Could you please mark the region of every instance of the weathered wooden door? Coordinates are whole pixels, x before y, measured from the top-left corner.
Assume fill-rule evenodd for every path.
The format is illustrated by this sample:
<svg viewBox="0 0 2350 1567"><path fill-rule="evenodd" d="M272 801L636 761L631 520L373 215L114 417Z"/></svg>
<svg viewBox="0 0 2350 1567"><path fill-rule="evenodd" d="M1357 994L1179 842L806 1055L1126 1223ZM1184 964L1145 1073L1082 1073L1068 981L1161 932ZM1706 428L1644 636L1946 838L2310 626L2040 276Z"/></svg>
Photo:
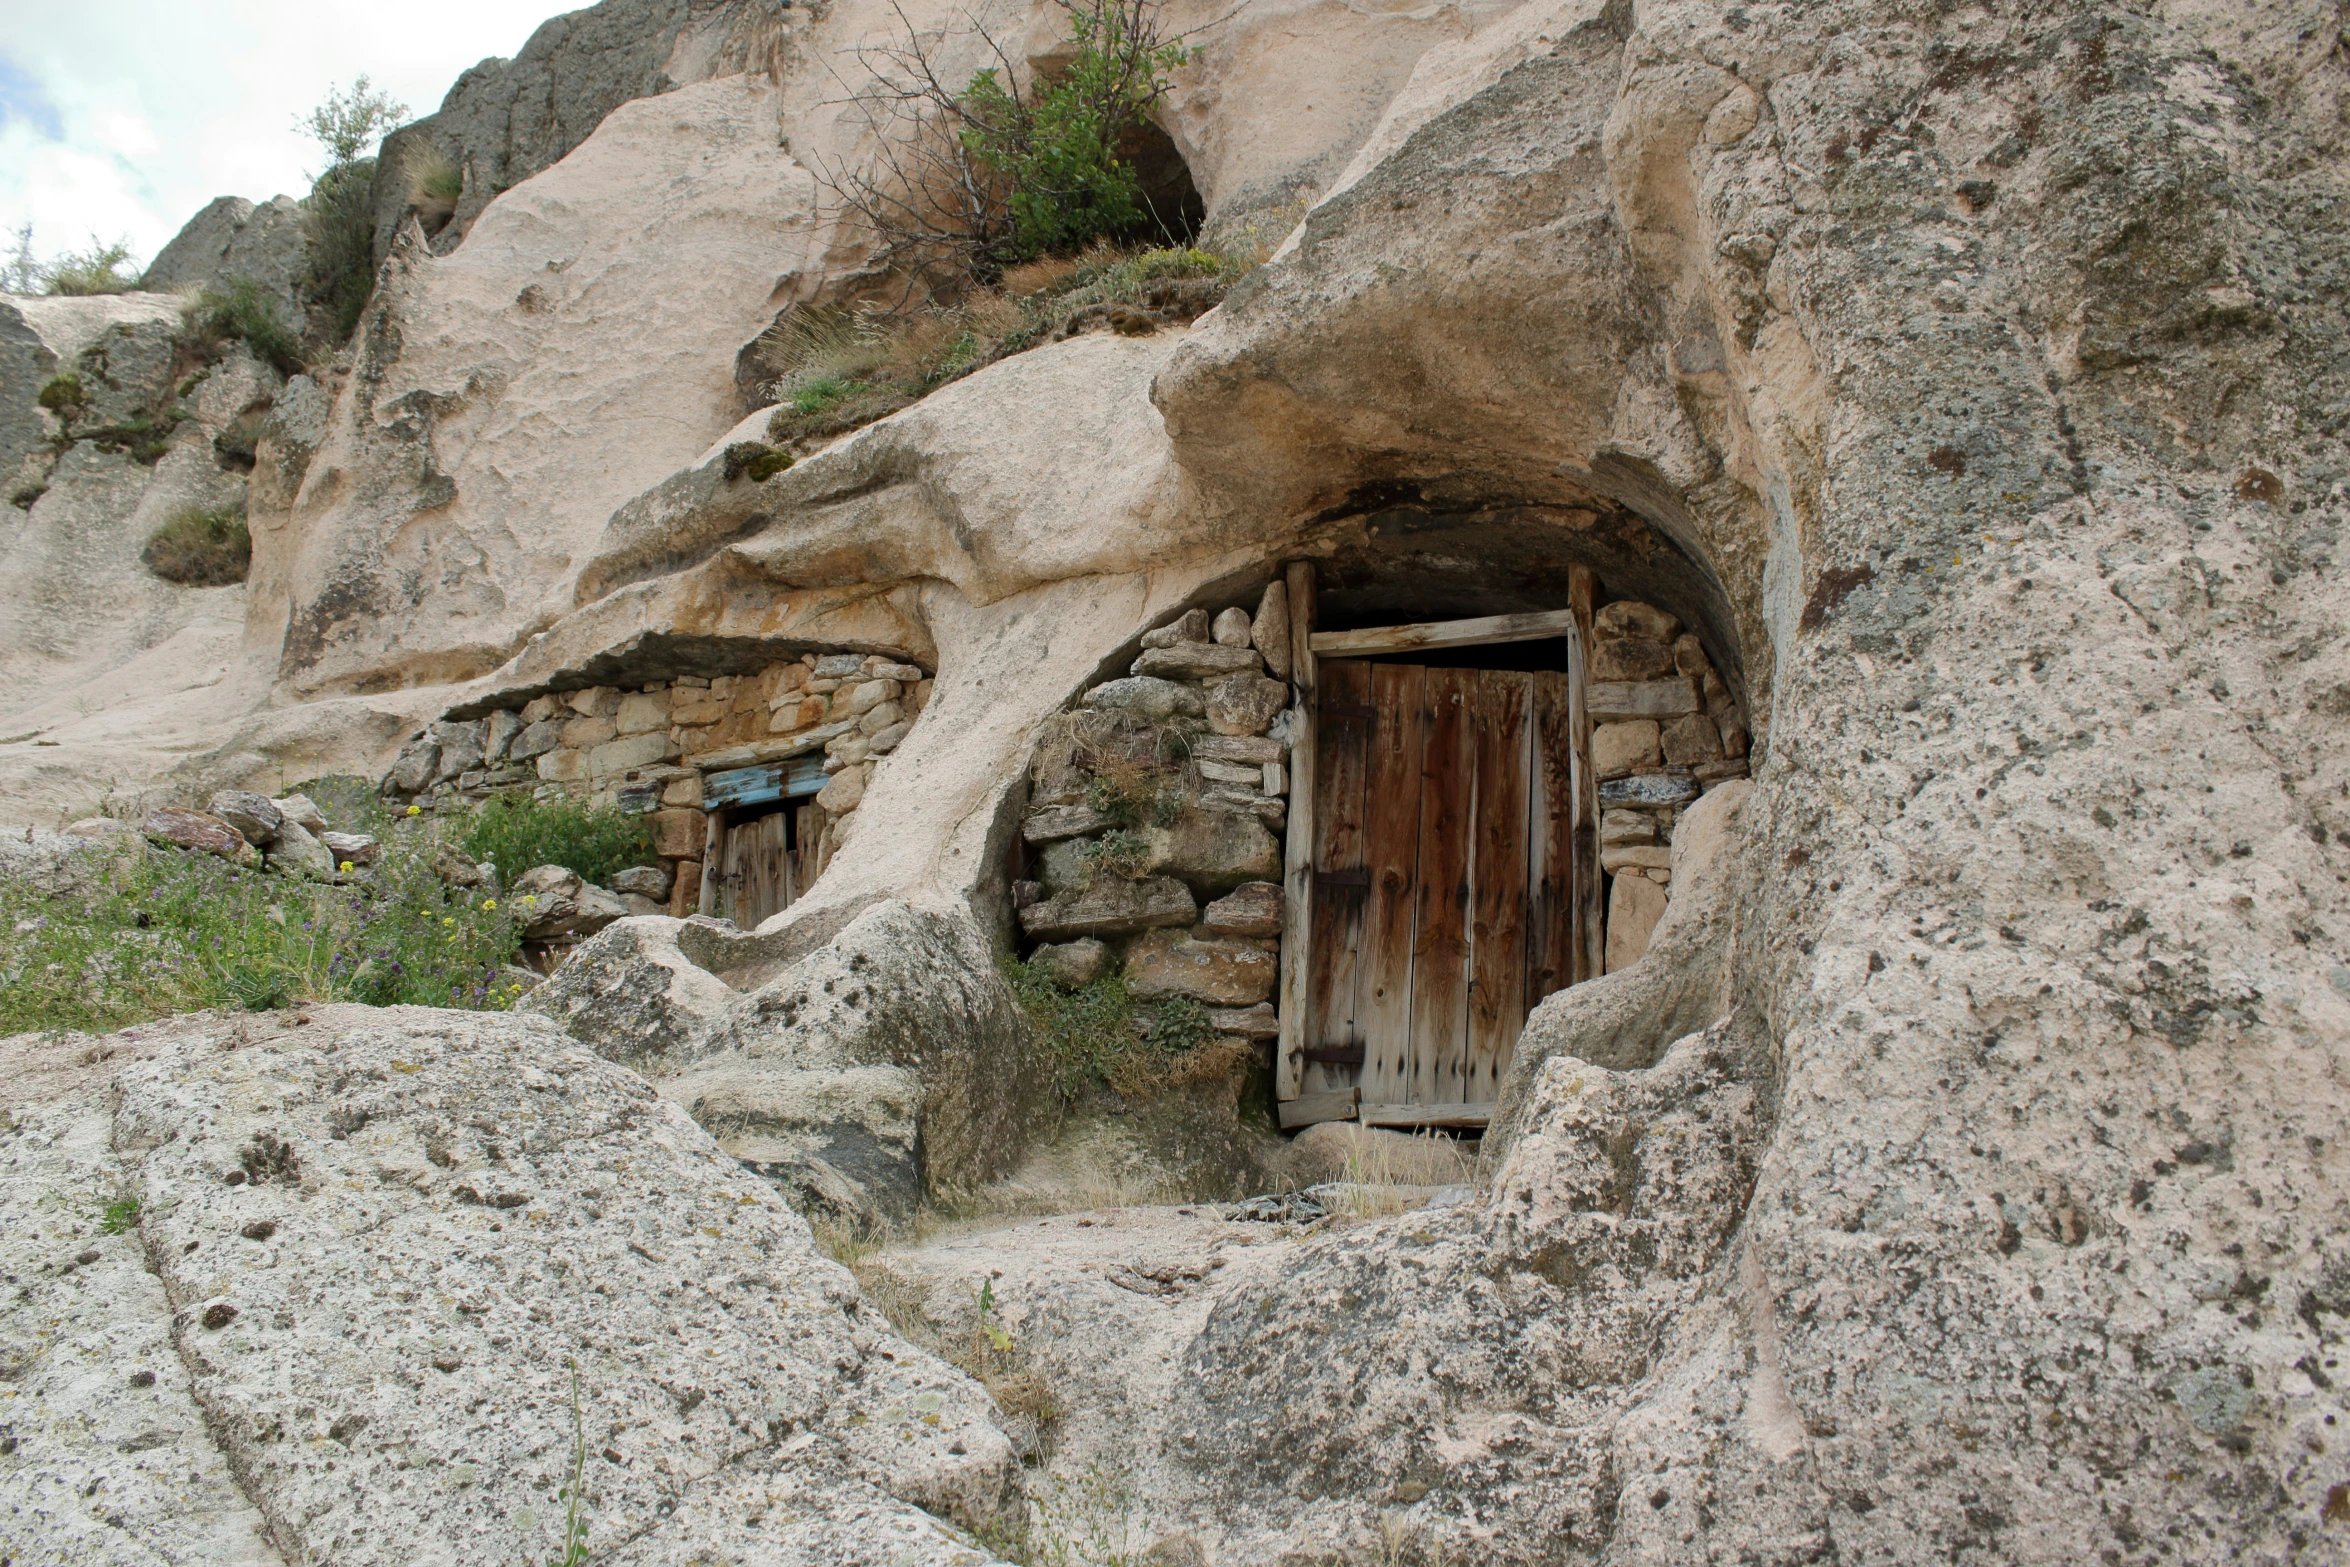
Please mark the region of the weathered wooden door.
<svg viewBox="0 0 2350 1567"><path fill-rule="evenodd" d="M797 897L797 863L787 847L786 814L779 809L726 829L717 880L719 913L747 931L789 905Z"/></svg>
<svg viewBox="0 0 2350 1567"><path fill-rule="evenodd" d="M1372 1124L1474 1126L1489 1118L1527 1012L1537 1000L1579 978L1576 884L1570 870L1577 819L1570 675L1566 673L1460 669L1329 659L1319 665L1313 766L1313 910L1306 984L1306 1093L1358 1087L1361 1119Z"/></svg>

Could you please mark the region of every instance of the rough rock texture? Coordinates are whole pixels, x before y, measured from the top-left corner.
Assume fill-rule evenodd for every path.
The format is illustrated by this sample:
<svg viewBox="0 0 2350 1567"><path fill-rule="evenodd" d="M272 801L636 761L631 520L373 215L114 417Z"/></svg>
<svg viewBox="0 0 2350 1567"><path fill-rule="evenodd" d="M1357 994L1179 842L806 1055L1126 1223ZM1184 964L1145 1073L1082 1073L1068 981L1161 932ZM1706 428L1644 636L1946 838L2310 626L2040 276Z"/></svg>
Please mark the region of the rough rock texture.
<svg viewBox="0 0 2350 1567"><path fill-rule="evenodd" d="M998 1515L1017 1467L979 1387L880 1328L843 1271L816 1253L803 1222L634 1074L607 1065L534 1018L339 1007L236 1021L191 1019L140 1042L113 1087L15 1117L6 1132L9 1267L50 1309L9 1315L13 1440L0 1449L12 1499L0 1535L25 1561L462 1562L558 1553L573 1450L575 1365L590 1549L600 1561L704 1562L713 1537L762 1542L760 1560L982 1562L923 1510L976 1523ZM100 1235L96 1211L119 1194L137 1213L121 1237ZM77 1054L92 1042L68 1037L44 1048Z"/></svg>
<svg viewBox="0 0 2350 1567"><path fill-rule="evenodd" d="M219 197L197 214L150 262L140 283L144 290L175 294L208 286L222 288L235 279L249 279L277 309L281 323L297 331L305 316L297 289L306 263L301 203L282 195L260 204L232 196Z"/></svg>

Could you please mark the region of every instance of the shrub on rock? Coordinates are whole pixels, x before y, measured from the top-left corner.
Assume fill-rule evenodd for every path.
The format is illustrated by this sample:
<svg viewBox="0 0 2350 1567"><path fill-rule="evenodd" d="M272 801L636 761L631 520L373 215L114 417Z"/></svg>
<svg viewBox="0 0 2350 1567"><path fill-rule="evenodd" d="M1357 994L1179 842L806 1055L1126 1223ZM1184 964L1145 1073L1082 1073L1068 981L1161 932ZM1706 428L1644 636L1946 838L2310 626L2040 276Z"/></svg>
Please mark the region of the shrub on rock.
<svg viewBox="0 0 2350 1567"><path fill-rule="evenodd" d="M190 509L175 516L152 533L142 552L142 562L158 577L187 587L215 587L244 582L250 569L251 537L241 511L225 509Z"/></svg>

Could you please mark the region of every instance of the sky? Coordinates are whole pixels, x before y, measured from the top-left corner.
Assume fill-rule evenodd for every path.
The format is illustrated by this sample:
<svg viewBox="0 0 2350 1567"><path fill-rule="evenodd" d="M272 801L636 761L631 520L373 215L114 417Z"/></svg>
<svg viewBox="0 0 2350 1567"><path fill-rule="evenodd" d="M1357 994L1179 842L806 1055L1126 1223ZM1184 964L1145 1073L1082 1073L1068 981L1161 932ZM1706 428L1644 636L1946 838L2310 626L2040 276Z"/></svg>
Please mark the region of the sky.
<svg viewBox="0 0 2350 1567"><path fill-rule="evenodd" d="M324 156L293 122L328 93L362 73L408 107L408 120L433 111L460 72L488 56L513 56L540 22L584 0L116 0L0 0L0 226L12 251L17 228L31 221L34 248L43 260L99 242L127 242L135 265L149 260L198 210L218 196L304 195Z"/></svg>

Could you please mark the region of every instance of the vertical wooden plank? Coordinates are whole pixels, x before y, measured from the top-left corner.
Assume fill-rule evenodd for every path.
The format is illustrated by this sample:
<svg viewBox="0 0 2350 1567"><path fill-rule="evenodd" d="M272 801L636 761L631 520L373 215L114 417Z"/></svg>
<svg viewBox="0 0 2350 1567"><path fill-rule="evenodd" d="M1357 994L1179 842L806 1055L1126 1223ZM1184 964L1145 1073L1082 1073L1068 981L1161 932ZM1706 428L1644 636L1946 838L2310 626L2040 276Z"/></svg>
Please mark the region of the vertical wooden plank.
<svg viewBox="0 0 2350 1567"><path fill-rule="evenodd" d="M1404 1103L1410 1092L1413 953L1425 743L1425 669L1419 666L1377 665L1371 669L1371 740L1366 782L1365 861L1369 879L1358 964L1356 1022L1364 1043L1363 1098L1370 1103Z"/></svg>
<svg viewBox="0 0 2350 1567"><path fill-rule="evenodd" d="M815 881L820 871L817 855L823 824L823 810L809 803L799 807L796 814L795 831L798 843L798 885L804 891Z"/></svg>
<svg viewBox="0 0 2350 1567"><path fill-rule="evenodd" d="M1412 973L1411 1104L1462 1103L1468 1004L1468 905L1475 750L1473 707L1477 671L1433 668L1426 671L1425 704L1427 733L1423 777Z"/></svg>
<svg viewBox="0 0 2350 1567"><path fill-rule="evenodd" d="M794 846L794 834L790 824L792 813L788 805L777 813L777 849L781 878L781 903L786 909L797 900L800 887L797 856Z"/></svg>
<svg viewBox="0 0 2350 1567"><path fill-rule="evenodd" d="M1587 706L1589 661L1597 587L1595 575L1588 567L1575 566L1570 569L1569 606L1575 617L1575 631L1569 638L1569 734L1572 751L1573 836L1569 855L1574 913L1574 983L1604 975L1604 920L1599 842L1598 785L1591 761L1591 723Z"/></svg>
<svg viewBox="0 0 2350 1567"><path fill-rule="evenodd" d="M1529 1011L1544 997L1573 983L1576 976L1575 898L1572 865L1576 816L1569 676L1561 672L1545 671L1534 673L1529 731L1528 924L1526 1007Z"/></svg>
<svg viewBox="0 0 2350 1567"><path fill-rule="evenodd" d="M721 864L726 814L721 808L705 811L705 828L701 886L697 902L697 912L717 917L721 914L722 872Z"/></svg>
<svg viewBox="0 0 2350 1567"><path fill-rule="evenodd" d="M1369 717L1370 667L1352 659L1322 664L1318 670L1315 781L1314 918L1304 1017L1309 1048L1344 1050L1361 1042L1355 1014L1359 949L1366 892L1364 815L1367 754L1373 733ZM1360 1071L1343 1065L1309 1062L1303 1075L1305 1093L1355 1085Z"/></svg>
<svg viewBox="0 0 2350 1567"><path fill-rule="evenodd" d="M1519 671L1479 671L1475 677L1474 726L1474 784L1470 889L1470 982L1462 1082L1456 1102L1495 1102L1523 1022L1526 1004L1528 867L1525 834L1529 805L1529 729L1532 675Z"/></svg>
<svg viewBox="0 0 2350 1567"><path fill-rule="evenodd" d="M1275 1072L1276 1100L1293 1100L1301 1094L1306 1043L1312 1036L1307 995L1307 974L1312 946L1313 903L1312 898L1316 742L1315 721L1316 661L1308 642L1316 619L1316 569L1312 561L1290 562L1284 570L1291 618L1292 692L1290 806L1287 819L1284 873L1284 912Z"/></svg>

